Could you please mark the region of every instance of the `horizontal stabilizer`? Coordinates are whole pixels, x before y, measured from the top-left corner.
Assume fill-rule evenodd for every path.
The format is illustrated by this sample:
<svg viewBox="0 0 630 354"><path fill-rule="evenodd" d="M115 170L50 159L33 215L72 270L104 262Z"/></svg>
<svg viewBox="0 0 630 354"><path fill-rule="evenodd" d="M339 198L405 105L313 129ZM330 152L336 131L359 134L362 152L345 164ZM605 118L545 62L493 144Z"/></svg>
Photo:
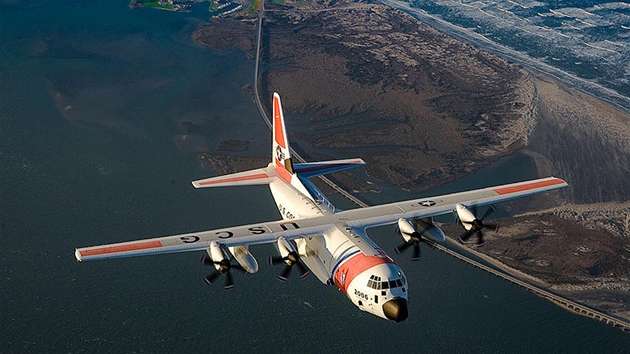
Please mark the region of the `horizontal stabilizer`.
<svg viewBox="0 0 630 354"><path fill-rule="evenodd" d="M196 188L214 187L233 186L256 185L260 185L269 184L275 177L267 172L267 168L262 168L231 174L198 180L192 182L192 185Z"/></svg>
<svg viewBox="0 0 630 354"><path fill-rule="evenodd" d="M359 158L354 159L349 159L329 161L309 163L304 163L294 164L293 168L300 177L309 178L315 176L327 174L352 168L366 164L366 162Z"/></svg>

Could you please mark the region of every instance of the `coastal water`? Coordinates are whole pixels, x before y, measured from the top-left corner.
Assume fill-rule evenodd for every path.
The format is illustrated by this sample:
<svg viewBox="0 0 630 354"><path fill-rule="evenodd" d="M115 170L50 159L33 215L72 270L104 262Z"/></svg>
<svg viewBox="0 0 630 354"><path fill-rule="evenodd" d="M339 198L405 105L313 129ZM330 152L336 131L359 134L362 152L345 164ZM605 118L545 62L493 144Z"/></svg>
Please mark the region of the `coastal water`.
<svg viewBox="0 0 630 354"><path fill-rule="evenodd" d="M219 140L240 138L250 141L252 151L268 151L269 133L242 86L252 81L253 65L241 51L220 53L195 46L190 39L191 31L209 17L202 6L189 13L127 9L127 1L99 1L22 2L6 1L0 3L0 353L90 353L273 352L416 352L451 353L455 352L568 353L630 352L630 336L607 325L570 313L518 287L438 252L424 251L421 263L398 257L410 283L410 320L397 325L360 312L334 288L322 285L313 277L281 283L274 279L279 270L266 265L264 259L275 251L270 245L251 248L261 264L258 274L246 276L235 274L236 288L229 292L202 284L201 278L211 270L198 265L199 254L190 253L77 264L74 258L75 247L235 225L278 218L269 192L264 187L194 190L188 181L213 174L196 158L196 150L213 148ZM389 252L402 241L388 228L370 229L370 236ZM210 126L201 139L190 133L186 122ZM519 166L508 161L507 169L516 176L530 177ZM370 197L371 203L405 196L385 194ZM473 174L465 185L477 183ZM484 181L495 182L490 172Z"/></svg>
<svg viewBox="0 0 630 354"><path fill-rule="evenodd" d="M417 0L383 0L384 3L410 13L417 18L441 30L534 70L555 78L568 85L588 92L630 111L630 3L602 0L535 1L529 0L490 0L486 1L466 0L462 1L442 0L433 1Z"/></svg>

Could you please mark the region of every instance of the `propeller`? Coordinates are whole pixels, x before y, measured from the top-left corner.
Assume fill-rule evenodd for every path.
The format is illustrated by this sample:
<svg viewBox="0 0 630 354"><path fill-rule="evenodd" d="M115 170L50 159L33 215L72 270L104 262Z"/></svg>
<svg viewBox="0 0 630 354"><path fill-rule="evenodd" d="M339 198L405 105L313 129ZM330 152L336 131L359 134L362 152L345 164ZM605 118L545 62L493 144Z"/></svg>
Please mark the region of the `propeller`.
<svg viewBox="0 0 630 354"><path fill-rule="evenodd" d="M413 251L411 260L416 261L420 259L421 253L420 247L420 243L423 242L422 238L420 234L415 232L409 235L409 239L402 244L396 247L395 250L397 254L400 254L408 249L408 248L413 247ZM396 231L398 234L402 234L399 227L396 227Z"/></svg>
<svg viewBox="0 0 630 354"><path fill-rule="evenodd" d="M245 273L247 271L239 264L231 264L230 259L224 258L220 261L213 261L205 252L201 258L201 264L211 266L215 268L214 272L209 274L203 278L204 283L211 285L220 275L225 274L225 281L224 290L231 290L234 286L234 280L232 274L230 273L230 269L236 269Z"/></svg>
<svg viewBox="0 0 630 354"><path fill-rule="evenodd" d="M270 265L277 265L282 263L286 264L284 268L278 276L278 280L285 282L288 278L292 270L293 266L297 266L297 267L300 272L300 276L302 280L310 274L307 268L300 262L300 258L297 252L291 250L286 257L278 256L273 257L269 255L268 261Z"/></svg>
<svg viewBox="0 0 630 354"><path fill-rule="evenodd" d="M499 227L497 224L486 223L482 222L493 213L497 210L495 206L491 205L480 218L476 218L470 222L460 220L464 226L469 225L470 229L466 230L459 238L460 243L464 243L474 234L476 234L478 239L476 245L479 246L483 245L485 243L482 229L489 228L494 229L495 233ZM476 215L476 208L473 208L472 213L474 215Z"/></svg>

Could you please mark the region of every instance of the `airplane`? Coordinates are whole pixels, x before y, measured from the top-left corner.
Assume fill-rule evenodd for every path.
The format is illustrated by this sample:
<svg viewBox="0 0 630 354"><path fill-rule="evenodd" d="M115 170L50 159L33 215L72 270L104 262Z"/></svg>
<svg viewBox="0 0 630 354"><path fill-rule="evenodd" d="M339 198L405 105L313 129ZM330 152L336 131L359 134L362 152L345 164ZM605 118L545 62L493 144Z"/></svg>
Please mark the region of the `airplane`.
<svg viewBox="0 0 630 354"><path fill-rule="evenodd" d="M249 246L270 243L274 243L280 255L268 258L271 265L284 264L284 268L278 278L286 281L295 265L303 278L311 272L324 284L338 287L359 309L388 320L399 322L408 319L408 301L409 285L402 269L389 255L366 235L367 228L395 223L405 242L395 249L398 253L413 247L413 260L420 255L419 243L445 242L445 233L432 221L435 216L453 213L466 230L461 242L476 233L482 243L482 229L489 226L475 215L476 208L569 186L560 178L550 177L451 194L403 201L343 211L337 210L309 178L364 165L364 161L359 158L307 163L293 163L280 97L277 93L273 93L272 161L266 167L193 181L194 188L254 185L268 185L283 220L197 232L75 249L77 261L85 261L191 251L204 251L201 262L215 268L214 272L203 278L205 283L212 284L222 275L225 279L225 290L231 289L234 285L231 268L254 274L258 269L258 262L250 252Z"/></svg>

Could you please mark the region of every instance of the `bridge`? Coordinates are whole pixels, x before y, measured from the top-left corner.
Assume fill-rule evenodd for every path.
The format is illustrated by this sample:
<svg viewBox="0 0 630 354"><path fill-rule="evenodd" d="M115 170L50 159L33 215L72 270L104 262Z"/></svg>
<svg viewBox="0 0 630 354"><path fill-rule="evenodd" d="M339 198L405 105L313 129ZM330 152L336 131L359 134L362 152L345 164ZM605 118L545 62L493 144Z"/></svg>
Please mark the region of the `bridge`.
<svg viewBox="0 0 630 354"><path fill-rule="evenodd" d="M433 247L469 264L493 274L497 276L520 286L532 292L537 295L549 300L571 312L598 320L626 332L630 332L630 323L615 317L611 316L585 305L575 302L564 297L543 289L536 285L518 278L509 274L504 271L485 265L449 248L439 244L433 244ZM254 80L254 99L261 116L269 128L272 129L272 123L262 105L259 94L259 74L260 52L262 37L262 30L264 15L264 0L260 0L259 5L258 28ZM329 179L323 176L318 176L322 181L347 198L361 207L367 207L368 205L352 195ZM291 149L291 154L300 162L307 162L295 150ZM467 251L482 258L481 254L471 249L467 249ZM449 238L446 240L454 245L459 246L456 242Z"/></svg>
<svg viewBox="0 0 630 354"><path fill-rule="evenodd" d="M268 127L272 130L272 123L263 107L260 99L258 83L259 74L260 52L262 37L262 27L264 15L264 0L260 0L259 7L257 43L255 64L254 83L254 99L261 116ZM366 207L369 206L324 176L318 176L321 180L342 195L361 207ZM291 156L299 162L303 163L307 161L301 156L291 147Z"/></svg>
<svg viewBox="0 0 630 354"><path fill-rule="evenodd" d="M434 244L435 248L478 268L486 271L506 280L525 288L533 293L557 304L574 313L595 319L620 329L626 332L630 332L630 323L621 319L609 315L583 304L581 304L549 291L541 288L536 285L506 273L506 272L483 264L472 259L460 253L439 244ZM480 256L482 255L471 249L467 249L470 253ZM459 246L454 240L447 238L448 242L454 245Z"/></svg>

